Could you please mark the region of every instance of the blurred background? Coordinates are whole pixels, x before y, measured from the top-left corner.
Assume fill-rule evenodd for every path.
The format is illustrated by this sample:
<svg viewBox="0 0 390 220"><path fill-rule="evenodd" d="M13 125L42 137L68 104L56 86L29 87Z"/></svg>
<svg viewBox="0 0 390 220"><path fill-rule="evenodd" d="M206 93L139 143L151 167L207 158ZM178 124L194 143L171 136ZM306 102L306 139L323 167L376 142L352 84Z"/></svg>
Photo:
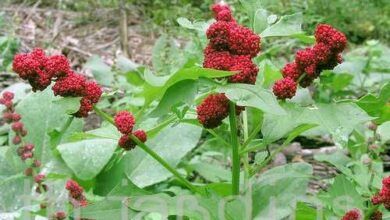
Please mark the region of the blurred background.
<svg viewBox="0 0 390 220"><path fill-rule="evenodd" d="M212 15L209 8L215 0L53 0L1 0L0 5L0 68L5 74L0 74L1 87L9 86L14 80L14 74L9 74L12 57L18 51L29 51L35 47L43 47L50 53L62 53L68 56L72 62L72 67L81 71L86 63L96 63L96 59L114 68L118 56L124 56L136 65L149 67L157 75L172 75L172 69L165 69L164 64L178 62L177 67L192 59L201 64L202 60L202 49L206 43L204 32L211 21ZM312 43L310 36L318 23L328 23L347 34L349 44L345 59L353 62L354 69L348 73L359 72L366 74L372 72L368 80L360 80L367 84L357 86L359 91L352 91L358 98L369 90L377 90L386 75L374 76L377 71L389 73L390 63L386 58L390 53L389 47L390 37L390 0L331 0L227 0L233 9L234 15L240 23L255 29L259 26L253 20L254 8L261 8L267 17L268 27L284 19L286 29L290 28L305 34L300 35L291 34L283 37L275 36L262 40L262 52L255 62L260 65L262 61L272 62L272 68L279 69L291 59L295 51ZM342 77L335 84L341 84L338 90L344 90L355 79ZM324 74L325 79L334 84L334 79ZM176 59L183 56L185 60ZM178 18L185 18L179 22Z"/></svg>

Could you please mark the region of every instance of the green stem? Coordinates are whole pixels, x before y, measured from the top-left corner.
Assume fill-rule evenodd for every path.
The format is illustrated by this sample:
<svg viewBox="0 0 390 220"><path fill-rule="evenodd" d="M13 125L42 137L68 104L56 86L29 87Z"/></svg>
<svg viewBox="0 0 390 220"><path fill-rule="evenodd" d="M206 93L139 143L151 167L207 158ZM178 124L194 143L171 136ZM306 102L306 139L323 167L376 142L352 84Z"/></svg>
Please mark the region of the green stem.
<svg viewBox="0 0 390 220"><path fill-rule="evenodd" d="M202 194L202 192L192 185L189 181L184 178L172 167L162 158L145 144L138 139L138 138L131 134L130 137L138 146L152 157L158 162L175 176L187 187L192 191L195 192ZM94 105L94 109L97 114L110 123L114 125L115 125L114 121L111 116L105 113L95 106Z"/></svg>
<svg viewBox="0 0 390 220"><path fill-rule="evenodd" d="M230 126L231 136L232 154L232 158L233 162L232 167L232 191L233 195L237 195L239 194L240 174L240 164L239 147L239 143L237 135L237 130L236 111L236 107L234 103L230 101L229 106L229 116Z"/></svg>
<svg viewBox="0 0 390 220"><path fill-rule="evenodd" d="M115 125L113 118L98 108L99 107L94 106L93 108L97 115L98 115L108 122L114 125Z"/></svg>
<svg viewBox="0 0 390 220"><path fill-rule="evenodd" d="M278 147L275 151L272 152L270 156L265 159L261 164L255 167L251 170L250 176L252 176L258 172L256 171L258 171L264 168L274 157L286 147L288 146L288 143L283 143L282 145Z"/></svg>
<svg viewBox="0 0 390 220"><path fill-rule="evenodd" d="M372 214L374 214L377 210L379 206L380 205L375 205L371 207L365 212L364 219L365 220L369 220L371 218Z"/></svg>
<svg viewBox="0 0 390 220"><path fill-rule="evenodd" d="M219 135L213 130L211 129L206 129L206 131L207 131L212 135L219 140L228 147L230 147L230 143L229 143L226 141Z"/></svg>
<svg viewBox="0 0 390 220"><path fill-rule="evenodd" d="M244 183L245 189L246 189L249 183L249 158L247 153L242 154L244 155L239 154L241 155L243 159L244 171ZM248 140L248 132L249 134L248 127L248 121L247 110L246 110L242 112L243 130L244 143L245 142ZM241 150L243 150L244 146L243 147L242 145Z"/></svg>
<svg viewBox="0 0 390 220"><path fill-rule="evenodd" d="M138 138L131 134L130 133L130 138L143 150L147 153L157 161L169 171L177 178L187 187L192 191L195 192L201 193L196 187L191 184L188 180L181 176L181 174L176 171L176 169L171 166L162 158L155 152L145 144L138 139Z"/></svg>
<svg viewBox="0 0 390 220"><path fill-rule="evenodd" d="M245 141L242 148L245 149L250 142L257 134L261 129L262 125L262 123L259 123L257 127L253 130L249 136Z"/></svg>
<svg viewBox="0 0 390 220"><path fill-rule="evenodd" d="M60 144L63 136L64 136L65 133L72 123L74 119L74 116L70 116L60 130L59 133L58 137L51 142L52 146L54 147Z"/></svg>

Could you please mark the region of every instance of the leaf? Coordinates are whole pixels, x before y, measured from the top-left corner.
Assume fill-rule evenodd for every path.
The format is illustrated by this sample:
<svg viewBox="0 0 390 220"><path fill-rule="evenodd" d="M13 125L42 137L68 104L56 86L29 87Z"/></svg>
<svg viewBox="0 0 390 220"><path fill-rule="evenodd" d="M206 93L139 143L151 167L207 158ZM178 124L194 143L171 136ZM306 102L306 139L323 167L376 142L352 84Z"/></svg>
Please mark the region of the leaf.
<svg viewBox="0 0 390 220"><path fill-rule="evenodd" d="M262 88L258 86L245 84L228 84L227 86L219 86L218 91L225 94L230 100L240 106L247 106L256 108L262 111L270 114L281 115L285 114L285 111L280 106L274 96L271 92Z"/></svg>
<svg viewBox="0 0 390 220"><path fill-rule="evenodd" d="M317 219L317 211L315 208L311 207L309 207L306 203L300 202L298 202L297 205L295 212L295 219L309 220L310 219Z"/></svg>
<svg viewBox="0 0 390 220"><path fill-rule="evenodd" d="M111 70L111 66L110 68L99 56L95 55L91 56L93 57L90 57L84 67L91 70L94 77L99 84L106 86L111 86L114 80L114 74Z"/></svg>
<svg viewBox="0 0 390 220"><path fill-rule="evenodd" d="M152 139L147 141L146 144L173 167L177 166L181 159L183 157L196 146L200 138L202 130L200 127L188 124L179 124L173 127L165 127L157 136ZM127 162L126 173L128 177L133 183L142 188L162 181L170 177L172 174L150 156L139 148L136 148L128 153L124 158Z"/></svg>
<svg viewBox="0 0 390 220"><path fill-rule="evenodd" d="M210 164L197 160L198 161L194 161L190 162L189 166L201 176L205 178L207 180L213 182L227 182L231 180L231 172L225 168L220 165L214 164Z"/></svg>
<svg viewBox="0 0 390 220"><path fill-rule="evenodd" d="M126 73L131 71L135 71L139 66L139 65L135 63L131 60L127 58L124 56L121 55L117 57L116 63L116 67L120 69L121 71Z"/></svg>
<svg viewBox="0 0 390 220"><path fill-rule="evenodd" d="M303 16L302 13L295 13L295 14L283 16L279 19L279 21L272 25L266 28L260 35L263 38L267 37L284 36L288 36L297 34L302 32L301 28L303 20Z"/></svg>
<svg viewBox="0 0 390 220"><path fill-rule="evenodd" d="M252 197L253 201L253 215L254 219L283 219L289 215L294 211L295 204L298 199L297 197L305 195L307 186L313 172L311 165L304 163L294 163L273 168L263 173L258 179L254 180Z"/></svg>
<svg viewBox="0 0 390 220"><path fill-rule="evenodd" d="M390 140L390 121L388 121L384 123L379 126L378 126L377 130L377 134L379 134L381 138L381 142L384 143L385 143Z"/></svg>
<svg viewBox="0 0 390 220"><path fill-rule="evenodd" d="M261 69L264 69L263 74L263 86L267 88L271 86L275 81L282 78L282 75L279 69L276 68L276 67L269 63L265 63L264 68Z"/></svg>
<svg viewBox="0 0 390 220"><path fill-rule="evenodd" d="M53 101L57 99L53 94L50 88L49 88L44 91L36 93L31 93L16 106L16 110L22 117L22 121L29 134L23 139L27 143L31 143L35 145L34 154L36 158L41 160L43 164L50 160L52 156L52 152L49 133L54 130L59 130L66 122L69 117L65 112L62 106L54 103ZM66 140L72 133L81 131L83 122L79 119L74 119L73 122L63 136L62 140Z"/></svg>
<svg viewBox="0 0 390 220"><path fill-rule="evenodd" d="M343 175L340 175L336 177L334 182L331 187L328 188L326 192L322 192L317 196L325 205L331 207L335 213L339 216L343 216L345 212L353 208L357 208L358 209L363 210L365 206L364 205L365 199L355 190L355 185L351 182Z"/></svg>
<svg viewBox="0 0 390 220"><path fill-rule="evenodd" d="M58 105L58 108L61 108L67 114L71 114L75 113L79 110L81 97L60 97L54 100L53 99L53 104Z"/></svg>
<svg viewBox="0 0 390 220"><path fill-rule="evenodd" d="M234 74L234 72L222 71L212 69L208 69L196 67L190 68L184 68L180 70L171 76L169 78L163 85L159 86L154 86L146 83L144 86L144 90L142 94L145 98L145 105L149 104L153 101L160 98L164 95L168 88L181 81L186 80L196 80L200 78L217 78L229 76Z"/></svg>
<svg viewBox="0 0 390 220"><path fill-rule="evenodd" d="M83 180L88 180L94 178L103 168L109 160L114 152L117 146L117 141L110 139L101 139L89 139L76 142L67 143L59 145L57 148L68 167L74 172L77 177Z"/></svg>
<svg viewBox="0 0 390 220"><path fill-rule="evenodd" d="M344 144L348 139L349 135L357 125L367 122L372 119L365 112L353 103L323 104L318 104L308 107L303 107L290 103L283 104L283 106L287 113L286 115L278 116L271 114L265 114L262 130L265 142L270 143L285 136L296 127L302 124L317 124L318 126L315 130L328 134L332 134L333 138L337 143Z"/></svg>
<svg viewBox="0 0 390 220"><path fill-rule="evenodd" d="M173 87L168 88L166 92L156 108L154 109L150 115L152 117L156 117L161 116L168 113L172 111L172 107L179 103L181 104L185 104L190 105L193 101L197 92L198 88L197 82L193 80L185 80L177 83L172 86Z"/></svg>
<svg viewBox="0 0 390 220"><path fill-rule="evenodd" d="M352 173L350 169L347 168L347 164L351 162L352 161L351 158L347 157L343 152L339 150L331 154L318 154L314 155L314 159L318 161L330 163L347 176L352 177Z"/></svg>
<svg viewBox="0 0 390 220"><path fill-rule="evenodd" d="M161 35L156 41L152 53L152 61L153 69L160 75L170 75L176 72L185 64L186 60L173 38L169 37L166 35Z"/></svg>
<svg viewBox="0 0 390 220"><path fill-rule="evenodd" d="M267 28L268 24L268 19L267 21L268 15L268 11L264 9L257 9L254 15L253 25L253 29L255 33L259 34Z"/></svg>
<svg viewBox="0 0 390 220"><path fill-rule="evenodd" d="M390 120L390 82L388 82L381 88L381 92L378 96L372 95L374 94L368 94L359 99L356 103L357 105L366 111L369 115L375 117L379 117L374 121L379 124Z"/></svg>

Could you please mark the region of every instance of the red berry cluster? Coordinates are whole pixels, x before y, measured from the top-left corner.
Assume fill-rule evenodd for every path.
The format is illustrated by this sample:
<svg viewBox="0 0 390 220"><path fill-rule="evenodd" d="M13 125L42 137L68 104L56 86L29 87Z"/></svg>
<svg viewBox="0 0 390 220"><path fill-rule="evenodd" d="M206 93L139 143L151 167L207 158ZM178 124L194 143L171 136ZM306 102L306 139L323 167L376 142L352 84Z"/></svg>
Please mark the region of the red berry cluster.
<svg viewBox="0 0 390 220"><path fill-rule="evenodd" d="M221 70L238 72L234 75L229 77L228 80L231 83L238 83L255 84L257 75L259 70L257 66L252 62L252 58L256 56L260 50L260 37L248 28L239 25L232 16L232 12L229 6L223 3L219 3L212 6L216 22L211 25L207 31L207 37L210 41L208 46L204 49L204 60L203 67ZM229 112L229 99L223 94L211 94L203 100L203 102L197 107L198 121L206 128L215 128L222 124L222 120L228 116ZM237 107L237 114L241 113L242 107Z"/></svg>
<svg viewBox="0 0 390 220"><path fill-rule="evenodd" d="M276 82L273 88L274 94L280 99L292 98L296 92L297 84L305 88L311 84L319 75L323 70L332 69L338 64L342 62L341 52L345 49L347 42L346 36L331 26L326 24L321 24L317 26L315 33L316 44L312 47L297 51L294 62L286 64L282 70L282 73L284 78ZM289 78L292 80L285 80Z"/></svg>
<svg viewBox="0 0 390 220"><path fill-rule="evenodd" d="M382 188L380 192L371 199L371 200L374 205L383 204L386 209L390 211L390 176L388 177L383 179L382 182Z"/></svg>
<svg viewBox="0 0 390 220"><path fill-rule="evenodd" d="M13 70L23 79L28 80L34 91L46 89L51 83L51 81L56 81L52 89L55 95L59 95L65 97L82 97L79 111L74 114L77 117L86 117L93 108L93 104L96 104L100 98L102 91L100 87L97 83L91 81L87 81L85 77L72 71L68 60L65 56L61 55L46 56L43 50L39 48L35 48L31 53L25 54L18 54L14 57L13 64Z"/></svg>
<svg viewBox="0 0 390 220"><path fill-rule="evenodd" d="M76 181L72 180L68 180L65 187L69 192L69 196L71 200L71 203L73 207L84 207L88 205L88 202L86 198L83 194L83 189Z"/></svg>
<svg viewBox="0 0 390 220"><path fill-rule="evenodd" d="M361 220L362 218L362 216L359 210L355 209L351 209L353 210L348 211L342 218L341 220Z"/></svg>
<svg viewBox="0 0 390 220"><path fill-rule="evenodd" d="M241 26L234 20L230 7L225 4L220 3L212 6L212 8L216 22L209 27L207 31L207 37L210 41L204 52L204 56L205 56L203 65L205 68L209 68L228 71L235 71L238 73L228 78L229 82L236 83L242 83L255 84L258 69L256 65L252 62L252 58L258 54L260 50L260 37L248 28Z"/></svg>
<svg viewBox="0 0 390 220"><path fill-rule="evenodd" d="M121 111L116 114L114 118L114 121L117 128L122 134L121 138L120 138L118 143L119 147L120 147L127 151L133 149L136 145L136 143L128 136L131 134L138 138L142 143L146 142L147 138L146 132L143 130L137 130L133 132L133 129L135 124L135 120L134 116L130 113L126 111Z"/></svg>
<svg viewBox="0 0 390 220"><path fill-rule="evenodd" d="M206 128L214 128L219 126L222 124L222 120L226 118L228 116L229 112L229 99L222 93L218 94L212 94L206 97L201 104L197 106L198 121ZM240 113L243 109L242 107L236 106L236 114L240 114Z"/></svg>

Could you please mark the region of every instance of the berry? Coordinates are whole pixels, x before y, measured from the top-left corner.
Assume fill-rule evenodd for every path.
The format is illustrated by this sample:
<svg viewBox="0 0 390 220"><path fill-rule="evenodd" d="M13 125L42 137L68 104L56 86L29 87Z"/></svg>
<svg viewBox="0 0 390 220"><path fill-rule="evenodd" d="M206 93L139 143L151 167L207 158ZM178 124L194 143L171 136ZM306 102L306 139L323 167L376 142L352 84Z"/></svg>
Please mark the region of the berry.
<svg viewBox="0 0 390 220"><path fill-rule="evenodd" d="M259 70L257 66L252 62L250 57L248 56L241 55L235 57L235 63L230 69L230 71L237 71L238 73L230 77L229 78L229 82L234 83L238 83L255 84L257 75Z"/></svg>
<svg viewBox="0 0 390 220"><path fill-rule="evenodd" d="M14 98L14 93L7 91L5 91L2 96L3 96L4 99L10 101Z"/></svg>
<svg viewBox="0 0 390 220"><path fill-rule="evenodd" d="M370 216L370 220L382 220L382 212L381 212L378 210L377 210Z"/></svg>
<svg viewBox="0 0 390 220"><path fill-rule="evenodd" d="M229 29L228 41L229 49L233 54L242 55L251 55L249 56L254 57L259 53L260 49L260 37L251 30L248 28L237 25Z"/></svg>
<svg viewBox="0 0 390 220"><path fill-rule="evenodd" d="M197 106L197 110L198 120L205 128L213 128L217 127L222 124L222 120L228 116L229 112L229 101L225 94L221 93L222 94L212 94L206 97L201 104Z"/></svg>
<svg viewBox="0 0 390 220"><path fill-rule="evenodd" d="M342 218L342 220L361 220L362 216L359 210L355 209L353 209L351 210L346 213L345 214Z"/></svg>
<svg viewBox="0 0 390 220"><path fill-rule="evenodd" d="M230 22L222 21L218 21L212 24L211 24L206 33L207 38L210 40L210 45L216 50L228 50L229 46L228 47L229 36L230 30L237 24Z"/></svg>
<svg viewBox="0 0 390 220"><path fill-rule="evenodd" d="M133 115L130 113L126 111L121 111L116 114L114 118L115 124L118 130L123 134L129 134L131 133L135 123L135 119Z"/></svg>
<svg viewBox="0 0 390 220"><path fill-rule="evenodd" d="M32 164L32 166L37 168L41 166L41 161L36 159L35 159Z"/></svg>
<svg viewBox="0 0 390 220"><path fill-rule="evenodd" d="M46 176L43 174L38 174L38 175L34 177L34 181L39 184L41 184L45 178Z"/></svg>
<svg viewBox="0 0 390 220"><path fill-rule="evenodd" d="M83 189L76 181L72 180L68 180L65 187L69 192L69 196L71 197L71 202L74 207L83 207L88 205L88 202L83 194Z"/></svg>
<svg viewBox="0 0 390 220"><path fill-rule="evenodd" d="M220 3L218 3L211 6L211 10L213 11L215 16L222 11L231 11L230 7L228 7L230 6L222 2Z"/></svg>
<svg viewBox="0 0 390 220"><path fill-rule="evenodd" d="M82 118L80 117L87 117L89 112L93 110L93 106L91 102L88 98L84 97L80 100L80 107L78 111L73 115L76 117Z"/></svg>
<svg viewBox="0 0 390 220"><path fill-rule="evenodd" d="M12 120L16 122L20 120L21 120L21 115L17 113L13 113L12 116Z"/></svg>
<svg viewBox="0 0 390 220"><path fill-rule="evenodd" d="M301 75L301 73L298 68L296 63L294 62L290 63L287 63L282 70L282 74L284 78L290 78L294 80L295 81L297 81Z"/></svg>
<svg viewBox="0 0 390 220"><path fill-rule="evenodd" d="M69 96L73 97L77 97L82 96L85 94L85 90L86 80L82 75L72 72L68 74L65 77L58 79L52 88L55 96L59 95L65 97L69 97Z"/></svg>
<svg viewBox="0 0 390 220"><path fill-rule="evenodd" d="M67 73L71 72L70 65L70 64L67 58L63 55L54 55L49 57L48 57L47 61L45 65L45 69L50 77L62 77L66 75L67 75Z"/></svg>
<svg viewBox="0 0 390 220"><path fill-rule="evenodd" d="M130 150L134 148L136 145L136 144L129 136L125 134L124 136L123 134L119 140L118 145L122 148L126 150ZM146 132L143 130L137 130L132 133L135 137L137 137L142 143L146 142L147 138Z"/></svg>
<svg viewBox="0 0 390 220"><path fill-rule="evenodd" d="M62 211L59 211L55 213L53 217L54 217L55 220L62 220L66 218L66 213Z"/></svg>
<svg viewBox="0 0 390 220"><path fill-rule="evenodd" d="M21 137L17 135L13 138L12 143L15 145L17 145L21 143Z"/></svg>
<svg viewBox="0 0 390 220"><path fill-rule="evenodd" d="M10 123L14 121L13 113L11 112L4 112L3 114L3 118L6 123Z"/></svg>
<svg viewBox="0 0 390 220"><path fill-rule="evenodd" d="M22 131L23 129L23 123L19 121L18 122L14 122L11 127L13 131L17 133Z"/></svg>
<svg viewBox="0 0 390 220"><path fill-rule="evenodd" d="M297 85L295 81L290 78L286 78L276 81L273 87L273 92L278 98L279 99L284 99L291 98L295 95L297 87Z"/></svg>
<svg viewBox="0 0 390 220"><path fill-rule="evenodd" d="M328 60L329 60L332 55L332 53L330 49L326 44L322 43L317 43L313 48L313 52L315 55L316 61L317 59L318 64L326 64Z"/></svg>
<svg viewBox="0 0 390 220"><path fill-rule="evenodd" d="M216 16L215 17L216 20L218 21L235 22L234 18L233 17L232 12L229 10L223 10L219 12L218 12Z"/></svg>
<svg viewBox="0 0 390 220"><path fill-rule="evenodd" d="M24 147L24 151L32 151L33 150L35 146L32 144L26 144Z"/></svg>
<svg viewBox="0 0 390 220"><path fill-rule="evenodd" d="M203 66L204 68L208 68L220 70L230 70L230 69L234 64L234 59L233 55L226 51L217 51L208 46L205 50L205 56Z"/></svg>
<svg viewBox="0 0 390 220"><path fill-rule="evenodd" d="M91 101L91 103L95 103L94 104L98 102L102 94L102 90L100 86L95 82L87 82L85 85L85 97Z"/></svg>
<svg viewBox="0 0 390 220"><path fill-rule="evenodd" d="M25 176L32 176L33 170L30 166L29 168L26 168L24 172Z"/></svg>
<svg viewBox="0 0 390 220"><path fill-rule="evenodd" d="M383 204L386 209L389 210L390 210L390 176L385 178L382 181L382 188L380 192L376 195L372 197L371 202L375 205Z"/></svg>
<svg viewBox="0 0 390 220"><path fill-rule="evenodd" d="M347 42L347 39L345 35L337 30L331 26L326 24L322 24L318 25L315 31L315 37L317 42L320 43L324 43L328 45L334 52L338 53L344 50L346 46Z"/></svg>

